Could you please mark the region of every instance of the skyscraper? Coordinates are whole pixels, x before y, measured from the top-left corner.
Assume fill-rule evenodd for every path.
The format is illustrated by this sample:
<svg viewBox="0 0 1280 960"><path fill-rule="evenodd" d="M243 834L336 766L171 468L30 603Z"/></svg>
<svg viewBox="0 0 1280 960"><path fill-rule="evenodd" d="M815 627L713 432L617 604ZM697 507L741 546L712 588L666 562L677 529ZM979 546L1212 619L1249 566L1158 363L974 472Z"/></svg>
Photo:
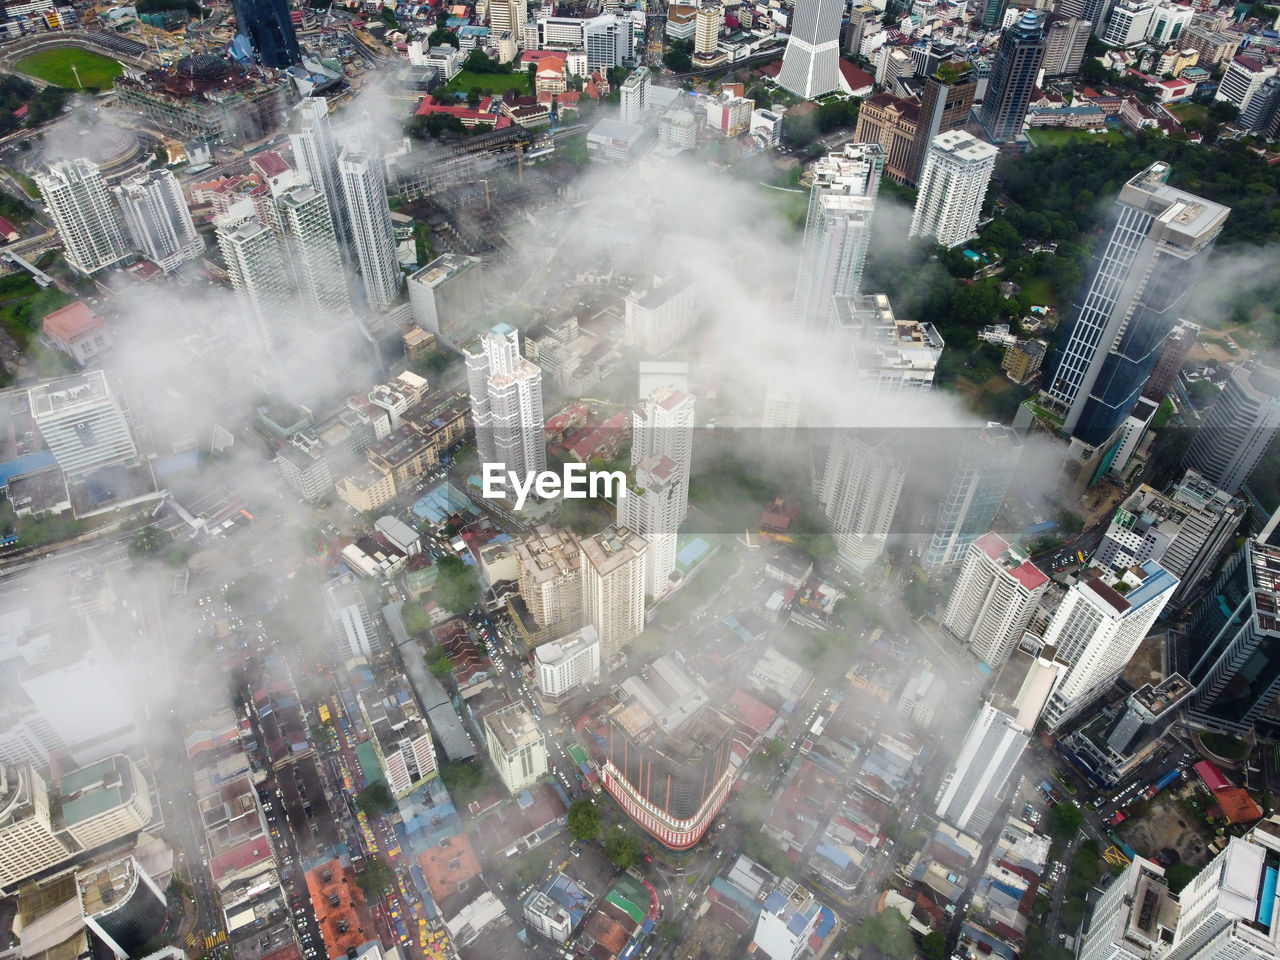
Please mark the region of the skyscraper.
<svg viewBox="0 0 1280 960"><path fill-rule="evenodd" d="M860 573L868 569L885 549L906 473L905 466L898 456L886 431L875 431L860 437L854 430L841 430L829 449L817 496L840 557Z"/></svg>
<svg viewBox="0 0 1280 960"><path fill-rule="evenodd" d="M858 292L870 237L870 229L885 158L884 149L876 143L852 143L815 163L792 318L808 327L823 327L829 322L834 295L855 296Z"/></svg>
<svg viewBox="0 0 1280 960"><path fill-rule="evenodd" d="M1071 587L1055 612L1044 634L1044 646L1055 648L1057 659L1070 667L1046 704L1041 718L1050 729L1057 728L1099 698L1120 675L1176 589L1178 580L1152 560L1112 576L1106 575L1082 580Z"/></svg>
<svg viewBox="0 0 1280 960"><path fill-rule="evenodd" d="M913 185L919 182L930 146L935 138L941 134L962 128L969 120L977 88L977 76L972 64L958 58L941 62L933 73L921 79L923 87L915 128L904 171L906 182Z"/></svg>
<svg viewBox="0 0 1280 960"><path fill-rule="evenodd" d="M1246 837L1230 837L1226 847L1179 893L1180 913L1172 947L1167 955L1168 960L1272 960L1280 951L1280 924L1277 920L1277 874L1280 870L1280 839L1271 832L1277 826L1268 822L1254 827Z"/></svg>
<svg viewBox="0 0 1280 960"><path fill-rule="evenodd" d="M385 309L396 301L403 285L404 277L398 261L381 157L377 153L347 147L341 154L338 165L343 194L351 226L352 235L368 304L377 309Z"/></svg>
<svg viewBox="0 0 1280 960"><path fill-rule="evenodd" d="M1007 8L1008 0L985 0L980 13L976 19L985 30L996 30L1002 26L1004 15Z"/></svg>
<svg viewBox="0 0 1280 960"><path fill-rule="evenodd" d="M677 552L677 532L682 519L681 511L682 499L687 504L687 477L671 457L653 454L634 466L632 480L625 495L617 500L617 523L633 530L647 541L645 587L647 595L655 599L664 595L671 583L670 578L675 569Z"/></svg>
<svg viewBox="0 0 1280 960"><path fill-rule="evenodd" d="M1022 439L1014 430L992 421L969 439L961 452L956 474L946 498L940 503L937 522L923 562L927 568L938 570L954 566L963 560L970 544L992 527L1020 461L1023 448Z"/></svg>
<svg viewBox="0 0 1280 960"><path fill-rule="evenodd" d="M1156 162L1126 183L1116 201L1117 219L1110 235L1096 250L1094 266L1073 309L1070 327L1060 349L1046 392L1049 403L1065 413L1063 429L1083 445L1096 449L1108 444L1142 393L1162 346L1190 292L1206 254L1230 212L1229 208L1168 186L1169 164Z"/></svg>
<svg viewBox="0 0 1280 960"><path fill-rule="evenodd" d="M1021 135L1028 107L1045 54L1045 43L1040 21L1034 11L1028 10L1019 21L1003 30L995 57L980 114L980 121L989 139L996 143L1011 141Z"/></svg>
<svg viewBox="0 0 1280 960"><path fill-rule="evenodd" d="M995 533L988 533L970 545L941 622L944 627L962 642L967 644L979 659L994 670L1007 660L1030 622L1050 581L1029 559L1025 551L1009 544Z"/></svg>
<svg viewBox="0 0 1280 960"><path fill-rule="evenodd" d="M68 265L81 274L89 276L128 257L129 253L121 229L120 221L99 168L89 160L81 158L53 163L46 173L37 174L35 178L64 248Z"/></svg>
<svg viewBox="0 0 1280 960"><path fill-rule="evenodd" d="M1045 25L1046 37L1046 51L1043 68L1047 77L1067 76L1078 73L1083 62L1088 39L1092 31L1092 24L1084 19L1055 12L1048 17Z"/></svg>
<svg viewBox="0 0 1280 960"><path fill-rule="evenodd" d="M581 621L582 601L580 544L571 529L559 530L548 525L540 525L515 544L518 567L518 582L521 598L539 627L556 627L558 632L576 629Z"/></svg>
<svg viewBox="0 0 1280 960"><path fill-rule="evenodd" d="M307 97L297 107L299 129L290 136L294 155L300 171L306 175L314 187L324 196L330 212L334 230L345 256L352 243L350 217L346 206L339 164L341 148L332 128L326 100L322 97Z"/></svg>
<svg viewBox="0 0 1280 960"><path fill-rule="evenodd" d="M1197 470L1205 479L1231 494L1237 492L1246 482L1280 428L1280 372L1250 361L1234 370L1220 394L1205 413L1202 424L1185 457L1185 464Z"/></svg>
<svg viewBox="0 0 1280 960"><path fill-rule="evenodd" d="M697 9L695 16L694 54L696 63L698 58L705 59L712 57L717 51L721 31L725 21L725 13L723 5L717 0L702 0Z"/></svg>
<svg viewBox="0 0 1280 960"><path fill-rule="evenodd" d="M230 215L217 224L216 237L234 289L249 320L261 348L269 353L283 346L292 335L296 326L295 299L287 268L276 236L272 230L251 216Z"/></svg>
<svg viewBox="0 0 1280 960"><path fill-rule="evenodd" d="M1157 960L1165 955L1176 930L1179 912L1178 902L1168 888L1163 868L1138 856L1105 891L1094 908L1088 931L1080 946L1079 960Z"/></svg>
<svg viewBox="0 0 1280 960"><path fill-rule="evenodd" d="M233 0L233 6L238 32L248 39L260 63L265 66L278 69L288 67L301 62L302 54L297 38L287 0Z"/></svg>
<svg viewBox="0 0 1280 960"><path fill-rule="evenodd" d="M1000 806L1001 794L1027 744L1027 731L1018 726L1014 718L985 703L970 728L962 746L954 768L942 791L937 808L937 816L961 831L980 837L992 821Z"/></svg>
<svg viewBox="0 0 1280 960"><path fill-rule="evenodd" d="M791 29L778 78L779 85L791 93L806 100L822 96L836 90L839 84L839 35L844 7L840 0L798 0L792 15Z"/></svg>
<svg viewBox="0 0 1280 960"><path fill-rule="evenodd" d="M1178 319L1173 329L1165 340L1143 393L1144 397L1158 404L1165 399L1173 389L1183 364L1197 340L1201 326L1184 319Z"/></svg>
<svg viewBox="0 0 1280 960"><path fill-rule="evenodd" d="M937 136L930 146L920 178L918 195L909 232L911 236L934 237L939 244L949 248L965 243L975 235L977 223L998 152L996 148L961 130L954 130Z"/></svg>
<svg viewBox="0 0 1280 960"><path fill-rule="evenodd" d="M640 123L649 107L649 93L651 85L651 78L647 67L641 66L626 78L621 87L620 119L625 123Z"/></svg>
<svg viewBox="0 0 1280 960"><path fill-rule="evenodd" d="M320 318L333 321L351 313L351 302L327 199L313 184L299 184L288 189L276 200L280 229L288 254L287 261L300 296L306 305Z"/></svg>
<svg viewBox="0 0 1280 960"><path fill-rule="evenodd" d="M581 556L582 609L584 622L594 627L600 638L602 660L607 663L645 628L645 593L647 542L635 532L623 526L610 526L600 533L582 540L580 544Z"/></svg>
<svg viewBox="0 0 1280 960"><path fill-rule="evenodd" d="M528 11L527 0L494 0L488 6L490 32L494 38L499 38L504 33L508 32L518 39L528 18Z"/></svg>
<svg viewBox="0 0 1280 960"><path fill-rule="evenodd" d="M28 405L36 426L46 446L65 475L75 476L136 458L137 449L128 420L103 371L97 370L66 378L42 382L28 390Z"/></svg>
<svg viewBox="0 0 1280 960"><path fill-rule="evenodd" d="M519 331L504 323L493 327L472 346L464 349L479 459L482 464L497 463L520 478L546 469L546 446L543 421L541 369L520 355Z"/></svg>
<svg viewBox="0 0 1280 960"><path fill-rule="evenodd" d="M1174 603L1199 586L1208 586L1201 581L1214 569L1244 516L1244 502L1219 489L1193 470L1189 470L1181 481L1165 495L1144 484L1132 493L1116 511L1096 551L1095 560L1101 566L1120 569L1153 559L1180 580L1179 587L1173 597Z"/></svg>
<svg viewBox="0 0 1280 960"><path fill-rule="evenodd" d="M114 190L135 247L149 260L168 273L190 260L198 257L204 252L204 242L197 232L182 190L172 172L166 168L136 175L125 181Z"/></svg>
<svg viewBox="0 0 1280 960"><path fill-rule="evenodd" d="M1280 512L1274 514L1262 532L1231 557L1186 629L1186 651L1192 666L1187 676L1196 688L1187 710L1188 719L1198 725L1244 735L1265 722L1267 735L1275 736L1275 722L1266 719L1280 693L1280 623L1274 613L1280 606L1280 536L1276 535Z"/></svg>
<svg viewBox="0 0 1280 960"><path fill-rule="evenodd" d="M693 396L673 387L658 387L634 409L632 417L632 440L631 455L633 467L654 457L668 457L675 465L674 471L670 472L669 479L676 487L675 495L678 509L678 522L682 522L687 515L689 482L691 474L695 415L695 402Z"/></svg>

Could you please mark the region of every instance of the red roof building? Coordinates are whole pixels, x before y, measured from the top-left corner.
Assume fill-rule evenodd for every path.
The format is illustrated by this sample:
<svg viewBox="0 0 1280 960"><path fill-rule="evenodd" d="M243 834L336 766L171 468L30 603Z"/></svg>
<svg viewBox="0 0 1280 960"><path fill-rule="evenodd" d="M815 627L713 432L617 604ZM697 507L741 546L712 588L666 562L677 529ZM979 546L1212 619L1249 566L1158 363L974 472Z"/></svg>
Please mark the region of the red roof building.
<svg viewBox="0 0 1280 960"><path fill-rule="evenodd" d="M1195 764L1194 768L1209 790L1215 793L1231 787L1230 783L1217 766L1210 761L1204 760Z"/></svg>
<svg viewBox="0 0 1280 960"><path fill-rule="evenodd" d="M95 313L81 301L77 301L43 317L43 336L48 345L65 353L81 366L112 346L113 339L105 319Z"/></svg>
<svg viewBox="0 0 1280 960"><path fill-rule="evenodd" d="M351 948L356 948L377 937L373 916L366 903L364 895L356 881L356 875L350 867L343 867L340 861L335 859L306 873L305 880L315 910L327 957L345 957Z"/></svg>
<svg viewBox="0 0 1280 960"><path fill-rule="evenodd" d="M477 109L467 107L438 104L428 98L424 98L415 111L416 116L426 116L441 113L457 117L468 128L483 126L500 129L510 126L512 122L510 118L489 112L489 107L492 102L491 96L481 99Z"/></svg>
<svg viewBox="0 0 1280 960"><path fill-rule="evenodd" d="M0 216L0 236L8 242L12 242L18 240L20 236L19 232L11 222Z"/></svg>

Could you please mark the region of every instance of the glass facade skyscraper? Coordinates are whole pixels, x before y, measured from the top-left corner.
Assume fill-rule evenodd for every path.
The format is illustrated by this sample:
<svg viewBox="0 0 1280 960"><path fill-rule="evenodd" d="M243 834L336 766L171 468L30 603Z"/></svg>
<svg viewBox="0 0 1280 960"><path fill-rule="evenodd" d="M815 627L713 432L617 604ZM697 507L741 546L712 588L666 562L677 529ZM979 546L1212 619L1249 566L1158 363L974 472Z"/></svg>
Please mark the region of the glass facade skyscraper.
<svg viewBox="0 0 1280 960"><path fill-rule="evenodd" d="M1002 143L1016 139L1021 133L1027 110L1045 54L1046 48L1041 22L1033 11L1028 10L1021 19L1004 30L1000 40L980 115L981 123L991 142Z"/></svg>
<svg viewBox="0 0 1280 960"><path fill-rule="evenodd" d="M302 55L288 5L287 0L232 0L239 33L247 37L261 64L265 66L279 69L300 63Z"/></svg>

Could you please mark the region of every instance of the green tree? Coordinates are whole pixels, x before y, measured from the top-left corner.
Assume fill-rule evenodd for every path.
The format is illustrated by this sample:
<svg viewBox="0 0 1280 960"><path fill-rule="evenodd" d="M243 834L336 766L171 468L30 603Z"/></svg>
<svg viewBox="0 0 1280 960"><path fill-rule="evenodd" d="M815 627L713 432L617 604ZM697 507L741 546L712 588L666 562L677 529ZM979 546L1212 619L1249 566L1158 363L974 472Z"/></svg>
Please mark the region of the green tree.
<svg viewBox="0 0 1280 960"><path fill-rule="evenodd" d="M380 857L374 856L367 859L362 871L357 875L357 883L365 894L368 900L378 899L395 884L395 874Z"/></svg>
<svg viewBox="0 0 1280 960"><path fill-rule="evenodd" d="M933 595L927 580L913 574L903 588L903 600L909 612L915 617L920 617L930 612L935 606Z"/></svg>
<svg viewBox="0 0 1280 960"><path fill-rule="evenodd" d="M567 824L570 835L576 840L586 843L598 837L601 829L601 821L599 813L593 801L587 797L574 802L569 808L567 816Z"/></svg>
<svg viewBox="0 0 1280 960"><path fill-rule="evenodd" d="M440 605L453 614L461 614L470 611L476 604L480 596L481 587L478 576L473 568L456 556L446 556L436 561L437 578L434 590L436 598Z"/></svg>
<svg viewBox="0 0 1280 960"><path fill-rule="evenodd" d="M380 816L390 811L395 805L395 800L385 782L381 780L376 780L357 794L355 801L358 808L368 816Z"/></svg>
<svg viewBox="0 0 1280 960"><path fill-rule="evenodd" d="M429 666L432 674L439 679L447 676L452 673L453 667L452 663L447 654L441 652L432 660Z"/></svg>
<svg viewBox="0 0 1280 960"><path fill-rule="evenodd" d="M853 946L872 948L891 960L913 960L916 954L914 942L907 922L896 909L888 909L880 913L868 917L862 926L853 928L850 934L850 939Z"/></svg>
<svg viewBox="0 0 1280 960"><path fill-rule="evenodd" d="M128 555L131 559L137 559L148 556L152 556L162 551L169 542L171 538L166 534L154 527L148 526L140 530L129 544Z"/></svg>
<svg viewBox="0 0 1280 960"><path fill-rule="evenodd" d="M483 791L486 781L483 767L479 763L470 761L450 761L440 767L440 775L455 804L464 808Z"/></svg>
<svg viewBox="0 0 1280 960"><path fill-rule="evenodd" d="M1069 842L1076 834L1083 823L1083 812L1073 804L1065 801L1059 803L1052 807L1049 817L1049 827L1051 835L1062 842Z"/></svg>
<svg viewBox="0 0 1280 960"><path fill-rule="evenodd" d="M1211 380L1203 379L1190 383L1187 387L1187 393L1193 405L1198 409L1203 409L1220 395L1220 390Z"/></svg>
<svg viewBox="0 0 1280 960"><path fill-rule="evenodd" d="M1068 509L1063 509L1058 512L1055 518L1059 530L1064 534L1071 536L1078 534L1084 529L1084 521L1080 514Z"/></svg>
<svg viewBox="0 0 1280 960"><path fill-rule="evenodd" d="M428 43L432 46L450 45L456 48L459 48L459 38L455 32L447 29L437 28L430 33L428 37Z"/></svg>
<svg viewBox="0 0 1280 960"><path fill-rule="evenodd" d="M410 635L417 636L427 633L431 629L432 623L430 616L421 604L411 602L406 604L402 609L402 615L406 629Z"/></svg>
<svg viewBox="0 0 1280 960"><path fill-rule="evenodd" d="M609 860L617 867L621 869L626 869L632 866L640 860L643 854L642 844L638 837L619 826L615 826L607 834L604 843L604 851Z"/></svg>
<svg viewBox="0 0 1280 960"><path fill-rule="evenodd" d="M932 931L923 937L920 944L923 955L930 960L945 960L947 955L945 938L936 931Z"/></svg>

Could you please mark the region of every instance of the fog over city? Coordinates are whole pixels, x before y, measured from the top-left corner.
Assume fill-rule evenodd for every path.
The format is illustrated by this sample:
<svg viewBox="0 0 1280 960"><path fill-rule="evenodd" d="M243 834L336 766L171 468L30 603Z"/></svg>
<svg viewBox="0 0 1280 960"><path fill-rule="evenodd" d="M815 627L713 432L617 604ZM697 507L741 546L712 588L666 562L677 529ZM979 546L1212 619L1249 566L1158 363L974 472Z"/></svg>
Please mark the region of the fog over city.
<svg viewBox="0 0 1280 960"><path fill-rule="evenodd" d="M1280 751L1280 279L1280 50L1270 8L1147 1L1115 5L732 3L337 5L261 0L120 7L40 0L0 8L0 869L1 960L1280 960Z"/></svg>

